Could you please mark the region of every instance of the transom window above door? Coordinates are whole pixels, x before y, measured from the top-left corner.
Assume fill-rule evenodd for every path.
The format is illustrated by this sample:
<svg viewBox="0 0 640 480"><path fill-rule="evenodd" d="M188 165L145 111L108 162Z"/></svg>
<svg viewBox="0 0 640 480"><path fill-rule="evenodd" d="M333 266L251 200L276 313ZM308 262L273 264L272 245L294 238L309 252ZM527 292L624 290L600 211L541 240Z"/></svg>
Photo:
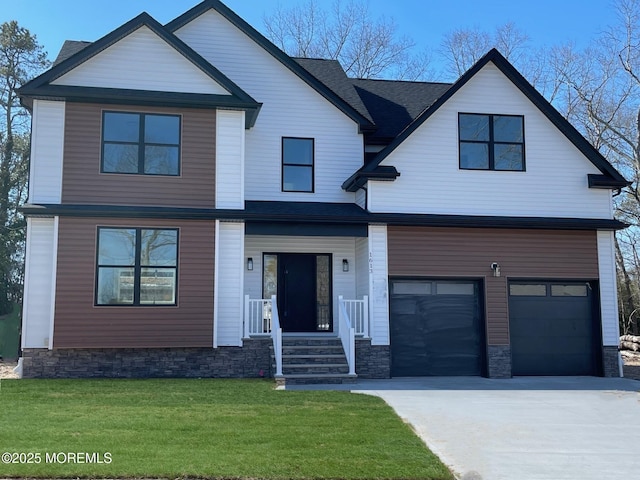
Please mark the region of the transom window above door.
<svg viewBox="0 0 640 480"><path fill-rule="evenodd" d="M181 116L177 115L168 115L112 111L104 111L103 116L101 173L107 173L178 176L180 171Z"/></svg>
<svg viewBox="0 0 640 480"><path fill-rule="evenodd" d="M314 190L314 138L302 138L282 137L282 192L308 192L312 193Z"/></svg>
<svg viewBox="0 0 640 480"><path fill-rule="evenodd" d="M459 113L459 169L509 171L525 171L524 136L524 116L504 115Z"/></svg>

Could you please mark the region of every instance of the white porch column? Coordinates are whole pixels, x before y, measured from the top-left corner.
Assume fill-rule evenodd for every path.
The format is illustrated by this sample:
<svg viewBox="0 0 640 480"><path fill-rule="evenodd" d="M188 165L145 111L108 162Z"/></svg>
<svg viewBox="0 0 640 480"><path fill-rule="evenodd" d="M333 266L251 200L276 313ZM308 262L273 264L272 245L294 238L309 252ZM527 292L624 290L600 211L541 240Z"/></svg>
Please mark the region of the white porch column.
<svg viewBox="0 0 640 480"><path fill-rule="evenodd" d="M605 376L617 376L614 366L620 371L620 359L617 351L620 337L617 293L614 237L615 233L611 231L597 231L597 239L601 314L602 330L602 338Z"/></svg>
<svg viewBox="0 0 640 480"><path fill-rule="evenodd" d="M616 273L614 243L614 231L598 231L597 235L600 294L603 346L618 346L619 342L619 325L618 304L616 282Z"/></svg>
<svg viewBox="0 0 640 480"><path fill-rule="evenodd" d="M244 209L244 175L245 153L245 112L224 110L219 109L216 113L216 146L215 159L216 171L215 200L216 208Z"/></svg>
<svg viewBox="0 0 640 480"><path fill-rule="evenodd" d="M216 226L214 302L214 339L213 344L214 348L220 346L242 346L243 326L243 304L244 254L244 222L223 222L216 220Z"/></svg>
<svg viewBox="0 0 640 480"><path fill-rule="evenodd" d="M53 218L27 218L25 285L22 318L22 348L53 348L53 336L55 305L56 273L58 229L58 217Z"/></svg>
<svg viewBox="0 0 640 480"><path fill-rule="evenodd" d="M370 306L369 310L370 318L370 333L372 345L389 345L389 315L388 292L388 268L387 245L387 225L369 225L368 245L369 253L369 298Z"/></svg>

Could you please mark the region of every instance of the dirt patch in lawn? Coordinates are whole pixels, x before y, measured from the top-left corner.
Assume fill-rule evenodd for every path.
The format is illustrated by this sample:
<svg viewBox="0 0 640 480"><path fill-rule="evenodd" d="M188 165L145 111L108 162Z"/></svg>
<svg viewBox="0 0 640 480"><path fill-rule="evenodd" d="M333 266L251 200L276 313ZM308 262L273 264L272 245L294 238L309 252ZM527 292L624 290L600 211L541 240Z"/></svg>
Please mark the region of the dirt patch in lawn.
<svg viewBox="0 0 640 480"><path fill-rule="evenodd" d="M13 370L17 365L17 361L15 362L0 361L0 379L14 379L19 377L15 374Z"/></svg>
<svg viewBox="0 0 640 480"><path fill-rule="evenodd" d="M621 352L624 363L624 377L636 380L640 380L640 352L624 351Z"/></svg>

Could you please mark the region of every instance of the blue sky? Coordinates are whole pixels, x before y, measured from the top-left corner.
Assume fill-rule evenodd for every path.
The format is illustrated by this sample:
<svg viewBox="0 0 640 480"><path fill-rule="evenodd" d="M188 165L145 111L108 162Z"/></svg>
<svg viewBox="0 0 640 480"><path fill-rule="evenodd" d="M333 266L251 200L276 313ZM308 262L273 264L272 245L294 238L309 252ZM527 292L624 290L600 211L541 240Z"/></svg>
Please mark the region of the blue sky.
<svg viewBox="0 0 640 480"><path fill-rule="evenodd" d="M495 27L511 21L530 36L532 45L550 45L575 41L577 46L583 46L614 22L616 16L611 0L439 0L368 0L374 16L392 15L402 32L410 36L416 41L418 48L437 49L444 34L456 28L477 27L490 30ZM55 57L65 39L95 41L143 11L148 13L161 23L166 23L190 8L198 4L200 0L0 0L0 22L15 20L35 34L51 58ZM285 6L298 4L303 0L223 0L229 7L259 30L263 31L263 16L274 10L278 4ZM318 0L321 4L330 0ZM393 4L393 12L388 8Z"/></svg>

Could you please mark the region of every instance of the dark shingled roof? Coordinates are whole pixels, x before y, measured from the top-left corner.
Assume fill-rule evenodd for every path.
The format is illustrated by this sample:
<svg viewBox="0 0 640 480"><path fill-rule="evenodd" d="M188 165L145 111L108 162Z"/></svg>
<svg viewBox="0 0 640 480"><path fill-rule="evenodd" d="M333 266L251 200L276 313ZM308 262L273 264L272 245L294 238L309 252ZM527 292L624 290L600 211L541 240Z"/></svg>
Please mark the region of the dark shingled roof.
<svg viewBox="0 0 640 480"><path fill-rule="evenodd" d="M451 84L443 83L364 79L351 79L352 83L368 110L378 128L373 137L390 140L394 138L450 88Z"/></svg>
<svg viewBox="0 0 640 480"><path fill-rule="evenodd" d="M83 41L65 40L61 49L52 66L55 66L68 58L82 50L86 47L92 44L92 42Z"/></svg>
<svg viewBox="0 0 640 480"><path fill-rule="evenodd" d="M300 58L298 57L293 59L306 70L354 108L362 115L374 124L373 119L353 85L353 80L348 77L340 64L337 60L306 58Z"/></svg>

